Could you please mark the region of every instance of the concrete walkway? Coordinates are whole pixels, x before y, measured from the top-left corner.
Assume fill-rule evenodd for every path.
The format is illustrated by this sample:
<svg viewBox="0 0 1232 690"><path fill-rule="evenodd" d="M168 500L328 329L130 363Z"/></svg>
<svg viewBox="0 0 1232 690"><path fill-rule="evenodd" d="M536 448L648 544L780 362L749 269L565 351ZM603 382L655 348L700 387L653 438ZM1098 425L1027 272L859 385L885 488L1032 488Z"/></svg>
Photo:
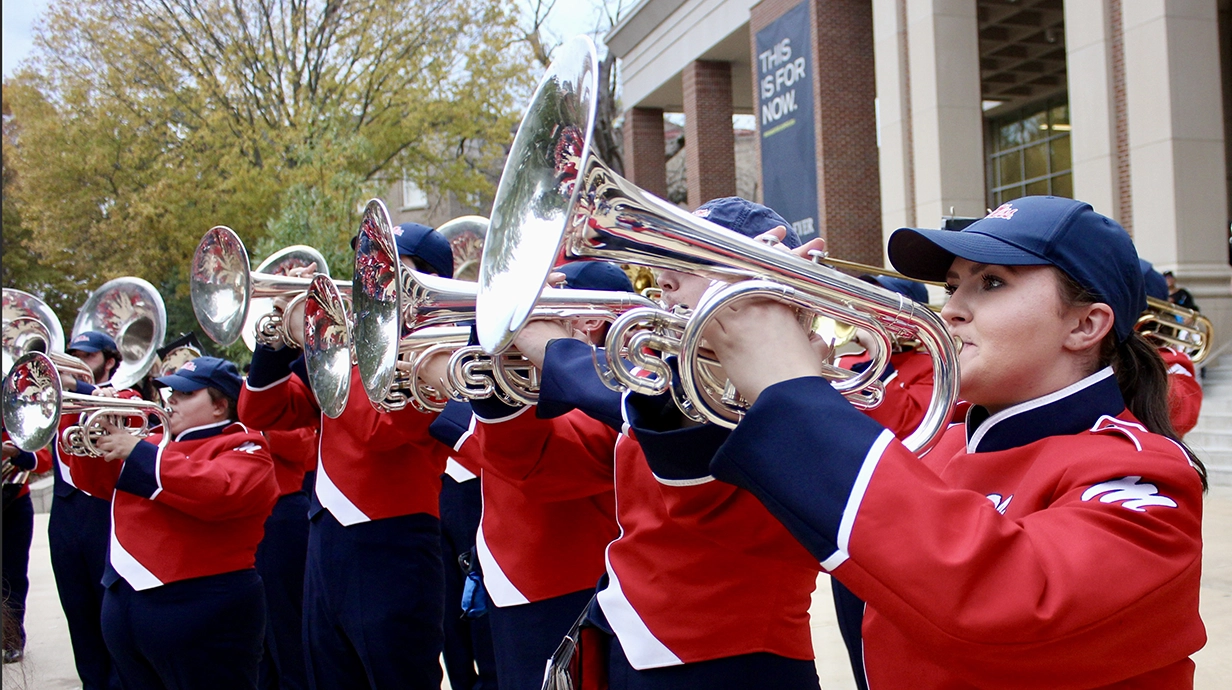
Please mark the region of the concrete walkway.
<svg viewBox="0 0 1232 690"><path fill-rule="evenodd" d="M25 663L4 666L3 690L64 690L80 687L75 672L66 624L57 596L50 566L46 512L35 515L35 532L31 556L31 586L26 624L28 637ZM1228 687L1228 679L1232 677L1232 486L1215 486L1207 497L1204 519L1205 552L1201 607L1209 638L1207 646L1194 657L1197 667L1195 687L1201 690L1215 690ZM835 621L829 591L828 576L821 575L814 601L812 622L818 671L824 690L851 690L855 687Z"/></svg>

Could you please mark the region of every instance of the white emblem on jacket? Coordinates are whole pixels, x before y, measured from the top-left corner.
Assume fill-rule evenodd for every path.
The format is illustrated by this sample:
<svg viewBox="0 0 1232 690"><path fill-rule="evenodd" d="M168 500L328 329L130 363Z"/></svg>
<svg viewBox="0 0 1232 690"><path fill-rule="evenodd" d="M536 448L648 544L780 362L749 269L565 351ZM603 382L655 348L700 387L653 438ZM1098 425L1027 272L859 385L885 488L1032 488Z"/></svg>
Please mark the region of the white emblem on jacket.
<svg viewBox="0 0 1232 690"><path fill-rule="evenodd" d="M245 452L251 454L260 449L262 447L256 443L250 442L246 442L232 450L236 451Z"/></svg>
<svg viewBox="0 0 1232 690"><path fill-rule="evenodd" d="M1159 487L1149 483L1138 483L1142 476L1129 476L1094 485L1085 491L1081 497L1083 501L1089 501L1098 496L1105 494L1099 499L1103 503L1111 503L1123 500L1122 506L1137 512L1145 512L1145 508L1150 506L1177 507L1177 503L1172 499L1157 492Z"/></svg>
<svg viewBox="0 0 1232 690"><path fill-rule="evenodd" d="M1013 495L1003 498L1000 494L995 493L985 496L991 501L998 513L1004 515L1013 497Z"/></svg>

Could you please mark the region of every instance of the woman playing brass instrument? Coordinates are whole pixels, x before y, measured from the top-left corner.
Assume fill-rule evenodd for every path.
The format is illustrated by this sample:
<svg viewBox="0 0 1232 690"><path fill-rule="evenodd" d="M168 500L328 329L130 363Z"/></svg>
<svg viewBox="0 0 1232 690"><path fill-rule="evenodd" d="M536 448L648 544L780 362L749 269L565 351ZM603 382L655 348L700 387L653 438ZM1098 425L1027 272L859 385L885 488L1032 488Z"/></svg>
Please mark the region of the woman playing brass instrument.
<svg viewBox="0 0 1232 690"><path fill-rule="evenodd" d="M920 279L945 278L952 294L941 315L963 346L960 357L961 393L973 405L964 425L952 426L937 446L919 459L887 431L853 409L820 377L816 357L792 312L766 300L721 314L707 337L739 391L755 402L739 426L712 456L693 455L699 469L754 492L826 569L866 602L862 651L869 687L1191 687L1194 654L1206 640L1198 610L1204 468L1177 439L1168 417L1166 372L1154 348L1132 330L1146 299L1133 242L1120 226L1079 201L1029 196L1004 205L961 232L901 229L890 238L889 257L899 271ZM757 356L769 345L775 358Z"/></svg>

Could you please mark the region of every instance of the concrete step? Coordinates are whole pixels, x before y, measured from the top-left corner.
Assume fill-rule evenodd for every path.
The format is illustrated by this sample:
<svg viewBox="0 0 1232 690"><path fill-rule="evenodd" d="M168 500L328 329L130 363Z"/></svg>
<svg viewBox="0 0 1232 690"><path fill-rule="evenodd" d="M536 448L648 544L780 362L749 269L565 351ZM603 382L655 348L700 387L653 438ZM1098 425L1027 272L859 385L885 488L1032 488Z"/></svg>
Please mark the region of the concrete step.
<svg viewBox="0 0 1232 690"><path fill-rule="evenodd" d="M1208 389L1204 391L1201 413L1204 416L1208 414L1221 415L1225 415L1232 414L1232 391L1228 391L1229 395L1223 395L1222 392L1214 392Z"/></svg>
<svg viewBox="0 0 1232 690"><path fill-rule="evenodd" d="M1201 378L1202 383L1206 386L1217 385L1232 385L1232 370L1207 370Z"/></svg>
<svg viewBox="0 0 1232 690"><path fill-rule="evenodd" d="M1208 483L1213 486L1232 486L1232 451L1217 451L1200 449L1191 446L1195 453L1202 461L1207 471Z"/></svg>
<svg viewBox="0 0 1232 690"><path fill-rule="evenodd" d="M1232 454L1232 429L1200 431L1195 429L1184 437L1185 442L1192 448L1213 451L1227 451Z"/></svg>

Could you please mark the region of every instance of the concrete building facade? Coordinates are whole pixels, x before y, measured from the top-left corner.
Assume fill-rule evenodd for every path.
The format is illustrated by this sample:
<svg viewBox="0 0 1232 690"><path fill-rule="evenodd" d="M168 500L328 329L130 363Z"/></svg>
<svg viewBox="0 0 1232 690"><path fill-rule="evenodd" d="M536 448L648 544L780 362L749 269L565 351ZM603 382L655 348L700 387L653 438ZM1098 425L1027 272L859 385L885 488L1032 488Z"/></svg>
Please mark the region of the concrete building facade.
<svg viewBox="0 0 1232 690"><path fill-rule="evenodd" d="M883 265L885 239L898 226L938 227L946 216L977 217L1001 203L1028 194L1053 194L1081 199L1120 222L1134 235L1140 254L1163 271L1172 270L1216 324L1218 343L1232 342L1229 200L1232 196L1232 0L672 0L642 0L606 37L607 46L621 57L629 179L655 193L664 188L662 114L685 114L689 208L713 196L736 193L731 114L758 114L758 33L803 3L807 8L817 202L816 229L837 257ZM762 167L781 162L755 155Z"/></svg>

